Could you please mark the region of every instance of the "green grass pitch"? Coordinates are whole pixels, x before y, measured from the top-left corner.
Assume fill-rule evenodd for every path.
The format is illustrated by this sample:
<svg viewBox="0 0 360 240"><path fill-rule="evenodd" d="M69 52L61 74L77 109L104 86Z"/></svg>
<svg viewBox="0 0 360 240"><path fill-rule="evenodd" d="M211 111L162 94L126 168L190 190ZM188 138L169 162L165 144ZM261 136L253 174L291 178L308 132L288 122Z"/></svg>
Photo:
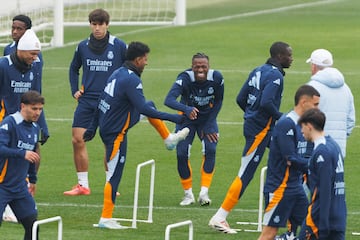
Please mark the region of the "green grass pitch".
<svg viewBox="0 0 360 240"><path fill-rule="evenodd" d="M114 217L131 218L136 165L149 159L156 159L156 168L153 223L138 223L137 229L111 230L93 228L93 224L98 222L101 213L103 189L105 178L103 167L104 148L98 136L87 145L90 158L89 180L92 192L90 196L71 197L63 196L63 192L71 188L77 181L72 155L71 134L72 115L76 104L70 93L68 78L68 69L76 43L88 36L90 28L66 28L65 33L66 47L42 51L45 62L43 77L43 93L46 98L45 110L51 136L48 142L42 148L42 161L39 174L36 198L39 212L39 220L60 215L63 220L63 240L92 239L164 239L165 229L168 224L189 220L194 223L194 239L237 239L250 240L257 239L258 233L240 232L236 235L224 235L211 230L207 225L210 218L217 210L240 166L240 158L244 142L242 134L242 113L235 102L236 95L249 72L256 66L265 62L269 55L268 50L272 42L280 40L292 45L294 60L291 68L286 71L284 95L281 110L286 112L293 107L293 95L298 86L307 82L310 75L310 67L305 62L313 49L326 48L333 52L335 64L343 73L354 94L356 109L360 109L358 99L360 92L359 70L360 36L359 0L353 0L257 0L188 1L187 16L188 26L180 27L112 27L110 22L110 31L127 42L135 40L147 43L151 49L149 64L142 76L146 98L154 101L160 110L171 111L163 105L164 98L179 72L190 66L192 54L200 51L209 54L211 67L222 71L225 79L225 97L223 107L218 117L221 138L218 145L216 171L210 193L213 203L208 207L201 207L196 204L186 207L178 206L183 194L176 168L175 152L166 150L160 137L148 123L142 122L129 131L129 139L127 163L119 190L122 196L117 199ZM347 204L348 208L347 239L360 239L359 235L352 237L351 232L360 232L360 192L356 186L360 180L359 153L358 149L359 129L357 125L349 139L345 164ZM243 197L227 219L233 228L240 228L236 221L256 221L259 186L260 168ZM201 155L200 142L196 139L192 149L191 162L193 170L193 191L198 195ZM149 170L144 167L139 200L139 218L146 218L149 183ZM0 239L13 240L22 239L23 230L21 225L3 222L0 228ZM56 239L56 223L41 225L40 239ZM186 226L172 230L171 239L187 239L188 234ZM265 154L260 167L266 165L267 158ZM174 129L173 123L168 123L170 130ZM128 221L122 225L131 225Z"/></svg>

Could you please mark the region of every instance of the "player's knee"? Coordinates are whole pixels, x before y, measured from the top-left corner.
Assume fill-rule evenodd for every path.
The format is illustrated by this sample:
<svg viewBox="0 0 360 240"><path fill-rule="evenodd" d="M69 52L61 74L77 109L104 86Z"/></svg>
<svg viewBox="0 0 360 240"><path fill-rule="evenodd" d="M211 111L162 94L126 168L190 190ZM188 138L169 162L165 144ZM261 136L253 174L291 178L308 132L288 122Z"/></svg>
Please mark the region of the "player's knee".
<svg viewBox="0 0 360 240"><path fill-rule="evenodd" d="M25 227L23 228L27 227L31 227L32 229L33 224L37 219L37 214L33 214L31 215L26 217L20 220L19 219L20 223Z"/></svg>
<svg viewBox="0 0 360 240"><path fill-rule="evenodd" d="M189 160L188 154L187 154L183 151L179 152L177 154L178 163L180 164L182 163L187 165L188 158Z"/></svg>
<svg viewBox="0 0 360 240"><path fill-rule="evenodd" d="M80 145L85 145L85 143L83 139L83 135L73 135L72 138L72 144L75 145L79 146Z"/></svg>
<svg viewBox="0 0 360 240"><path fill-rule="evenodd" d="M23 227L25 231L24 240L32 240L32 230L34 222L37 220L37 214L34 214L19 220L23 226ZM38 234L39 228L38 230L37 228L37 236Z"/></svg>
<svg viewBox="0 0 360 240"><path fill-rule="evenodd" d="M212 158L215 158L216 152L216 147L215 145L211 145L206 148L204 154L205 152L205 156Z"/></svg>

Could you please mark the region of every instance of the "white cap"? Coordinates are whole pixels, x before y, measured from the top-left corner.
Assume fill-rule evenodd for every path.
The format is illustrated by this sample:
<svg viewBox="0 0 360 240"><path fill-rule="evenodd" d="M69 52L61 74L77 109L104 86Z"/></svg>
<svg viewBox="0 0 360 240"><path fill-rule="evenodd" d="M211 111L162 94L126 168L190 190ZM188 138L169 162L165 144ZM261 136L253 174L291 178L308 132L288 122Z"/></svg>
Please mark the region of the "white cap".
<svg viewBox="0 0 360 240"><path fill-rule="evenodd" d="M17 49L20 50L41 50L41 45L39 40L35 33L32 29L27 29L29 30L26 30L22 37L20 39L18 43Z"/></svg>
<svg viewBox="0 0 360 240"><path fill-rule="evenodd" d="M311 63L319 66L328 67L333 65L333 59L332 55L328 50L324 49L318 49L313 51L310 58L308 59L307 59L306 63Z"/></svg>

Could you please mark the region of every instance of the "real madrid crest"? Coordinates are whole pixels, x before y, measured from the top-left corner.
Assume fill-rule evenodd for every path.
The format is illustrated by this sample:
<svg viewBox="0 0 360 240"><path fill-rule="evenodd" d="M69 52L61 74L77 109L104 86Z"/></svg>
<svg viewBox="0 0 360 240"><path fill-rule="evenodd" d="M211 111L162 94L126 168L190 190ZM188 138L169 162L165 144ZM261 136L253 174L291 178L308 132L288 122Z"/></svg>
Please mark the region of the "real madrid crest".
<svg viewBox="0 0 360 240"><path fill-rule="evenodd" d="M214 92L213 86L212 88L211 86L208 90L208 94L213 94Z"/></svg>
<svg viewBox="0 0 360 240"><path fill-rule="evenodd" d="M114 58L114 54L113 51L109 51L107 55L108 59L113 59Z"/></svg>

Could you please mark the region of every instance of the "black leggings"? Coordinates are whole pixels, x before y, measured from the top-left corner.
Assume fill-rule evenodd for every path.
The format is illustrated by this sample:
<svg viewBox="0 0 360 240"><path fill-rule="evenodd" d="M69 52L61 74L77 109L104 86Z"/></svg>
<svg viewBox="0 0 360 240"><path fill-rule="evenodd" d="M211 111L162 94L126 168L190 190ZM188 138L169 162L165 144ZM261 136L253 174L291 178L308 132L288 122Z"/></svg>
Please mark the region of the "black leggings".
<svg viewBox="0 0 360 240"><path fill-rule="evenodd" d="M32 240L32 228L34 223L37 219L37 215L32 215L25 218L20 221L23 226L25 231L24 240ZM38 236L39 228L37 230L37 236ZM38 240L40 238L37 238L37 239Z"/></svg>

